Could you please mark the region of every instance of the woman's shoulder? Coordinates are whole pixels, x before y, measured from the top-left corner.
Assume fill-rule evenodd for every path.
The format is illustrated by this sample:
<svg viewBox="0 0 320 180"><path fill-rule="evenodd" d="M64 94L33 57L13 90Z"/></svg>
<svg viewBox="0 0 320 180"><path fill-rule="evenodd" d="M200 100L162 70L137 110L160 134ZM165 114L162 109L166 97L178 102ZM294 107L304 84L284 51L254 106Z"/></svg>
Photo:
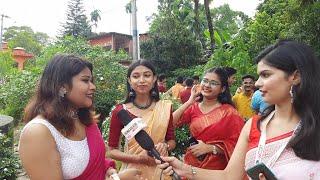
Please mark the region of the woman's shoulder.
<svg viewBox="0 0 320 180"><path fill-rule="evenodd" d="M52 126L50 122L44 118L40 116L37 116L27 123L26 124L23 128L22 131L22 133L26 131L31 131L29 130L36 131L39 129L40 131L43 130L49 130L51 127Z"/></svg>
<svg viewBox="0 0 320 180"><path fill-rule="evenodd" d="M46 120L44 119L39 118L35 118L26 124L21 133L20 138L20 142L18 143L25 142L32 143L32 142L36 143L53 140L52 129L53 126ZM50 125L52 126L51 128Z"/></svg>
<svg viewBox="0 0 320 180"><path fill-rule="evenodd" d="M163 99L165 100L160 100L156 103L162 103L168 105L172 105L172 101L167 99Z"/></svg>
<svg viewBox="0 0 320 180"><path fill-rule="evenodd" d="M126 105L122 104L118 104L114 106L111 110L112 113L116 113L125 108L123 107Z"/></svg>
<svg viewBox="0 0 320 180"><path fill-rule="evenodd" d="M227 112L229 113L227 114L233 114L241 116L240 115L238 111L237 111L235 107L229 104L222 104L220 107L221 109Z"/></svg>

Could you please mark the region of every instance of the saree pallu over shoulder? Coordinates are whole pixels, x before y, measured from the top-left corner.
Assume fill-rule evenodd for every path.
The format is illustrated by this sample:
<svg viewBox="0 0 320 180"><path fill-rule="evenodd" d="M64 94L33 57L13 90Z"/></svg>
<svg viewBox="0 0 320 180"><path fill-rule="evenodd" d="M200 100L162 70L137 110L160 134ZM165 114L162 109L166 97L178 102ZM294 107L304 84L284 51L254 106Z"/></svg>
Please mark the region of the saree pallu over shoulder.
<svg viewBox="0 0 320 180"><path fill-rule="evenodd" d="M78 180L86 180L90 179L99 180L104 180L105 178L107 169L111 167L115 168L115 162L111 160L106 159L105 156L106 151L104 142L101 135L97 125L93 123L87 127L86 128L86 134L89 148L90 156L90 157L88 165L83 173L79 176L73 179Z"/></svg>
<svg viewBox="0 0 320 180"><path fill-rule="evenodd" d="M165 137L169 123L171 112L171 101L160 100L156 104L153 110L147 111L139 116L147 125L145 130L150 136L154 142L156 144L161 142L165 142ZM161 176L161 171L157 166L149 166L142 164L127 163L123 163L121 169L121 170L129 168L136 168L142 171L142 175L143 179L150 180L159 180ZM124 152L129 154L133 154L138 155L144 152L144 151L136 141L133 139L128 142L126 141Z"/></svg>
<svg viewBox="0 0 320 180"><path fill-rule="evenodd" d="M265 145L264 150L261 161L267 165L279 180L300 180L304 179L309 180L316 180L320 179L320 161L313 161L301 159L300 157L296 156L292 148L289 147L284 150L274 164L270 168L269 162L273 155L278 151L280 147L287 143L290 139L293 132L290 132L267 140ZM258 149L258 145L260 136L260 132L257 127L257 122L260 118L256 115L252 120L251 128L249 136L249 144L248 151L246 155L245 164L245 169L249 169L255 165L255 156Z"/></svg>
<svg viewBox="0 0 320 180"><path fill-rule="evenodd" d="M198 140L202 140L205 144L211 144L217 146L223 150L223 154L215 155L211 153L207 153L205 158L203 161L199 161L188 149L184 158L186 163L198 167L208 169L224 169L227 165L235 146L239 136L242 128L244 124L243 120L235 109L231 105L224 104L217 108L206 114L201 114L200 111L198 116L194 116L194 118L191 122L190 127L190 131L194 137ZM197 113L198 109L194 112Z"/></svg>

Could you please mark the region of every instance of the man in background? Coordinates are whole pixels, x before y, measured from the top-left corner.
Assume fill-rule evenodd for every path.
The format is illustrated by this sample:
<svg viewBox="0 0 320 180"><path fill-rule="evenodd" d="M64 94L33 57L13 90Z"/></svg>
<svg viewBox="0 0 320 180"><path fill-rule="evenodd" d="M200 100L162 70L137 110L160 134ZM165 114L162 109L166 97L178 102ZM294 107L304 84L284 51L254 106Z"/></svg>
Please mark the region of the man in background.
<svg viewBox="0 0 320 180"><path fill-rule="evenodd" d="M254 86L255 78L251 75L246 75L242 77L242 83L243 91L234 95L232 99L237 109L241 116L241 117L245 119L245 121L252 117L255 113L254 111L251 107L251 102L252 96L254 92Z"/></svg>

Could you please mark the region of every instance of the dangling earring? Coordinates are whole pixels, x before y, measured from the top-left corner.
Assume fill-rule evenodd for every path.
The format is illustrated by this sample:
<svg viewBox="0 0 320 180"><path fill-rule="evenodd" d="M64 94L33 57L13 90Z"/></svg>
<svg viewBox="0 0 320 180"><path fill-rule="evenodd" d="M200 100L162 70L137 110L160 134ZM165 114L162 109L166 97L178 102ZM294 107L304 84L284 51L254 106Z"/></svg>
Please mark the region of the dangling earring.
<svg viewBox="0 0 320 180"><path fill-rule="evenodd" d="M151 93L151 97L154 98L157 96L157 93L155 89L156 88L152 88Z"/></svg>
<svg viewBox="0 0 320 180"><path fill-rule="evenodd" d="M64 98L67 92L68 91L64 88L62 87L60 88L58 93L61 98Z"/></svg>
<svg viewBox="0 0 320 180"><path fill-rule="evenodd" d="M135 97L135 93L133 89L130 87L129 96L129 98L134 98Z"/></svg>
<svg viewBox="0 0 320 180"><path fill-rule="evenodd" d="M291 103L293 103L294 97L293 89L293 85L292 85L289 92L291 99Z"/></svg>

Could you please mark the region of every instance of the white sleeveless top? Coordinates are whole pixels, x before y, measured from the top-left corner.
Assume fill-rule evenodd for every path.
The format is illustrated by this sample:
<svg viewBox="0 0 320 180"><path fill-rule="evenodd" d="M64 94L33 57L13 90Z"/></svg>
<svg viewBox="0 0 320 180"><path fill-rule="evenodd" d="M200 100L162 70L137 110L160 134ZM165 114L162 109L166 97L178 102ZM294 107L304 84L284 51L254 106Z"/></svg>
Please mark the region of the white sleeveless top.
<svg viewBox="0 0 320 180"><path fill-rule="evenodd" d="M89 149L87 141L87 136L84 140L78 141L74 141L69 139L65 137L52 125L46 120L38 118L35 118L26 124L22 131L23 132L26 128L32 124L42 124L46 126L50 131L55 140L57 149L60 154L61 160L61 164L63 176L64 179L72 179L77 177L83 173L87 166L89 162L90 152L89 154Z"/></svg>

